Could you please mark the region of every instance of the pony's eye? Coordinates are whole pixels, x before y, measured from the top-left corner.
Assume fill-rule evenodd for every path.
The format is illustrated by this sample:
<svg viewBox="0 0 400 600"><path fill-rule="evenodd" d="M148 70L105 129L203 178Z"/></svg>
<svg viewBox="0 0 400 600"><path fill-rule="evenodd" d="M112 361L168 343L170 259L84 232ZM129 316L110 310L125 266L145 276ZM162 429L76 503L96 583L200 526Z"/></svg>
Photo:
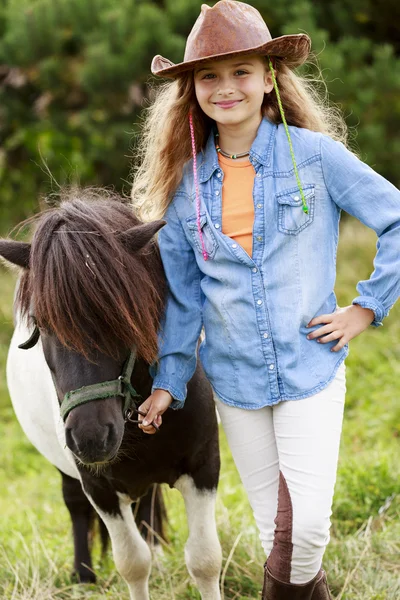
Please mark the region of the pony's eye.
<svg viewBox="0 0 400 600"><path fill-rule="evenodd" d="M29 319L31 323L35 328L39 329L42 334L46 333L46 329L40 326L39 326L36 318L35 315L29 315Z"/></svg>

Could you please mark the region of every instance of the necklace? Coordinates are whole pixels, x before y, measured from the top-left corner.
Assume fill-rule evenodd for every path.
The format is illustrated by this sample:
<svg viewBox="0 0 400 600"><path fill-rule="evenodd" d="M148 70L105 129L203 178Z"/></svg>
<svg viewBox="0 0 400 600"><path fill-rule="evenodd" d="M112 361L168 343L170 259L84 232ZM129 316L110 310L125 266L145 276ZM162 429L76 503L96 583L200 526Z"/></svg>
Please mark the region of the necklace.
<svg viewBox="0 0 400 600"><path fill-rule="evenodd" d="M215 133L215 146L217 153L219 153L223 156L230 159L236 159L244 157L249 156L250 152L250 151L245 152L237 154L230 154L223 151L220 147L218 143L219 133Z"/></svg>

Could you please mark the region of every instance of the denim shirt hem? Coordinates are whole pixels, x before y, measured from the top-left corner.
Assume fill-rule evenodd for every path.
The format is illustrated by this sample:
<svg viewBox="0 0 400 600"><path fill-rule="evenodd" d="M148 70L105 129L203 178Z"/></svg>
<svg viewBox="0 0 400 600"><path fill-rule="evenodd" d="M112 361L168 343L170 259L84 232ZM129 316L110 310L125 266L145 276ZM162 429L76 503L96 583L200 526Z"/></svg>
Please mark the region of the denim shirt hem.
<svg viewBox="0 0 400 600"><path fill-rule="evenodd" d="M281 395L279 398L275 398L261 404L248 403L244 403L233 401L218 391L213 383L211 383L215 395L225 404L235 407L247 410L257 410L269 406L273 406L285 401L294 401L304 399L313 396L324 389L333 381L340 366L344 361L348 355L349 351L348 347L344 349L338 362L337 362L331 375L325 382L322 382L310 390L301 394L289 395Z"/></svg>

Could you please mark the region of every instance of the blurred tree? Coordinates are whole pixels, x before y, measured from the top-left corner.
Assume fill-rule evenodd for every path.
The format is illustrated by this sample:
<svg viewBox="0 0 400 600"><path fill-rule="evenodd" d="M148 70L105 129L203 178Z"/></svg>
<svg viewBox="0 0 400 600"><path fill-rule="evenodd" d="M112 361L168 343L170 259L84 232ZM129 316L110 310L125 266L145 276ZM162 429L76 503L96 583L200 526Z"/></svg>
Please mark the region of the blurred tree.
<svg viewBox="0 0 400 600"><path fill-rule="evenodd" d="M374 37L370 37L368 27L372 27L378 11L377 5L371 0L336 0L330 4L320 0L299 0L295 2L281 0L275 14L281 33L295 33L303 31L309 34L312 40L312 50L316 56L328 89L330 100L339 106L344 114L351 133L352 145L359 153L361 158L400 188L400 175L397 165L400 159L400 59L399 36L393 35L393 18L400 10L393 0L385 0L381 5L380 26ZM259 7L268 24L268 15L262 10L263 0L259 0ZM317 71L307 66L303 71L309 71L311 76Z"/></svg>
<svg viewBox="0 0 400 600"><path fill-rule="evenodd" d="M141 108L148 95L149 68L152 57L159 53L177 62L182 59L186 38L199 12L200 0L80 0L0 0L0 225L3 230L36 207L38 194L49 191L52 182L44 171L46 162L57 183L77 180L84 184L113 185L121 189L129 176L131 147L138 130ZM377 3L373 0L282 0L278 3L261 0L252 0L263 15L274 37L286 33L305 31L311 36L332 100L340 105L351 127L360 126L357 142L361 156L398 186L400 182L397 166L400 155L400 99L399 38L396 28L399 5L392 0ZM307 69L312 76L315 72L311 67Z"/></svg>
<svg viewBox="0 0 400 600"><path fill-rule="evenodd" d="M121 188L130 168L130 147L146 92L150 61L160 48L167 54L178 57L184 49L184 39L173 32L162 6L138 0L121 0L117 6L113 0L2 0L0 7L0 131L1 139L0 162L1 199L0 204L0 221L4 227L32 210L37 204L37 193L48 192L51 182L44 172L46 163L55 180L61 184L74 179L86 184L111 185Z"/></svg>

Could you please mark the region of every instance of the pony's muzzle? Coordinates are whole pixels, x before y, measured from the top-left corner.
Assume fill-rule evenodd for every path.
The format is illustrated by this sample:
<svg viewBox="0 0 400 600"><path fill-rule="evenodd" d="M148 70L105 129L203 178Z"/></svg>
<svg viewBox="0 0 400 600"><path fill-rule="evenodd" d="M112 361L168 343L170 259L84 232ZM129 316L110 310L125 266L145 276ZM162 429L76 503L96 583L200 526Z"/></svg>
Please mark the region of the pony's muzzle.
<svg viewBox="0 0 400 600"><path fill-rule="evenodd" d="M98 463L104 463L113 459L117 453L120 445L120 440L113 423L109 423L102 425L98 424L88 432L85 427L79 426L79 422L74 424L72 414L66 420L65 437L67 446L79 460L82 463L88 465ZM67 422L71 420L71 423Z"/></svg>

